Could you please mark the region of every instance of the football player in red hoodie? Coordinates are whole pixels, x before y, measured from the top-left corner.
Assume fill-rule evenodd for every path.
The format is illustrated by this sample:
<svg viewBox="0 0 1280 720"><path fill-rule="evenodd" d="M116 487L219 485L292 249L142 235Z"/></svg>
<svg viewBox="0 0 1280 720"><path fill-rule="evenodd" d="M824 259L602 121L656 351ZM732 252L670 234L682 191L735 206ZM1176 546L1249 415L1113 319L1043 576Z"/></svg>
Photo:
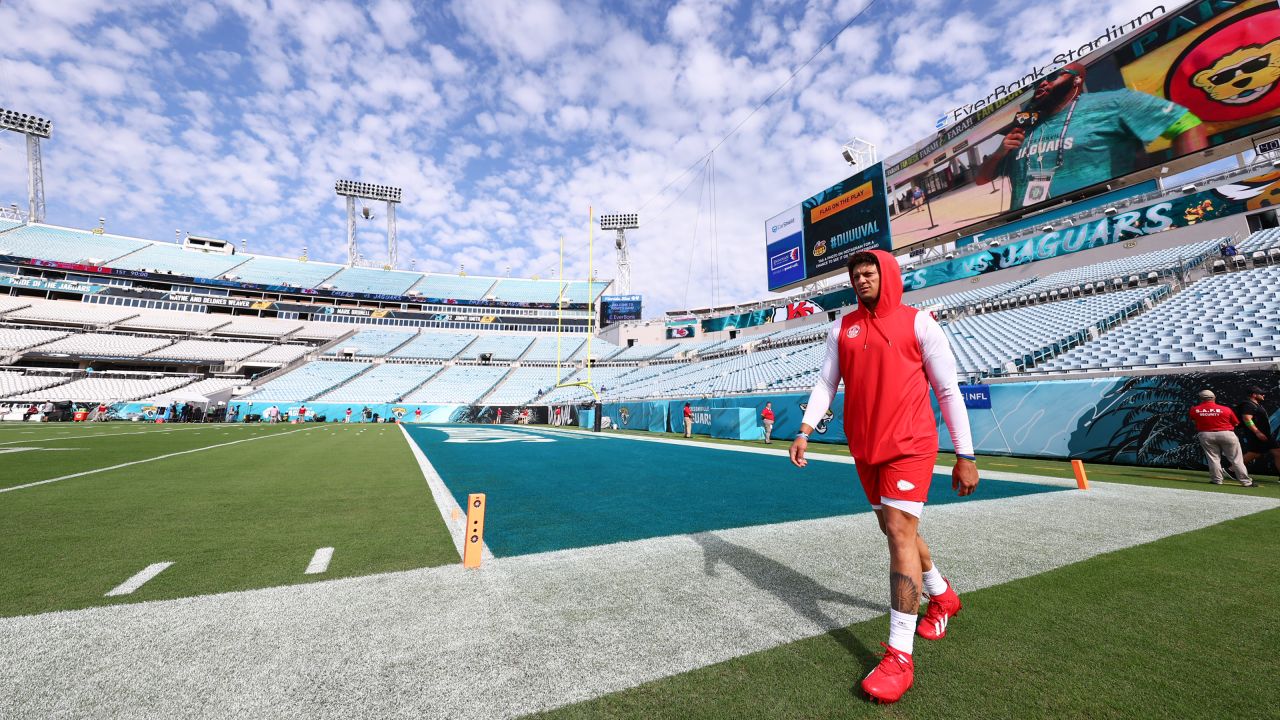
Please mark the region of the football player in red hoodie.
<svg viewBox="0 0 1280 720"><path fill-rule="evenodd" d="M842 379L844 383L844 432L863 487L890 549L890 637L882 661L861 682L863 690L875 700L888 703L898 700L911 686L915 675L912 657L914 634L933 640L944 638L948 620L962 609L958 595L933 564L928 546L917 531L938 451L937 429L928 393L931 385L953 441L957 459L952 475L952 488L963 497L977 489L978 477L965 405L959 390L954 356L943 331L930 314L902 304L903 285L898 263L891 253L874 250L853 255L848 265L851 283L859 301L857 309L834 322L826 342L826 356L818 382L811 393L801 428L789 451L796 467L804 467L808 437L829 408ZM924 619L918 619L921 587L930 599Z"/></svg>

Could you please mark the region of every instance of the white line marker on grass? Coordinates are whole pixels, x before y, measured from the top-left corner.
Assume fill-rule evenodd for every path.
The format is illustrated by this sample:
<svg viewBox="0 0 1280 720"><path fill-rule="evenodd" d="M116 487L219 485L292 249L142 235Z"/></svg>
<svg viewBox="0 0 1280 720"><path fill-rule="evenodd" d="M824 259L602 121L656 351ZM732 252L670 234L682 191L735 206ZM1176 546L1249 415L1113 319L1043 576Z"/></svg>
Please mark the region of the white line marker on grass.
<svg viewBox="0 0 1280 720"><path fill-rule="evenodd" d="M108 597L131 594L147 582L172 565L172 562L161 562L150 565L104 595Z"/></svg>
<svg viewBox="0 0 1280 720"><path fill-rule="evenodd" d="M316 550L310 562L305 571L305 574L320 574L326 572L332 558L334 551L334 547L324 547Z"/></svg>
<svg viewBox="0 0 1280 720"><path fill-rule="evenodd" d="M457 502L438 473L426 457L423 451L408 432L406 426L402 424L399 426L412 453L419 465L437 507L445 524L449 529L460 559L463 553L463 540L466 512ZM494 556L485 542L482 551L482 559L492 560ZM459 516L459 521L455 522L452 517L455 510Z"/></svg>
<svg viewBox="0 0 1280 720"><path fill-rule="evenodd" d="M279 437L306 431L312 428L275 433L265 434L243 439L171 453L159 456L71 474L58 477L0 489L0 493L29 488L68 479L85 476L164 459L227 446L268 438Z"/></svg>

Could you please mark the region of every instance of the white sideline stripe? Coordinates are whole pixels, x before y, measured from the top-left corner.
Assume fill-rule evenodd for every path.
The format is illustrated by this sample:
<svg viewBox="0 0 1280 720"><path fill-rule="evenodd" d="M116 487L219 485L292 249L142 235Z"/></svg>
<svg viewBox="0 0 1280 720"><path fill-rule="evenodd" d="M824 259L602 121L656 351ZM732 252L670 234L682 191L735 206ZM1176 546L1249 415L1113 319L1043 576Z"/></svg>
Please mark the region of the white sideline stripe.
<svg viewBox="0 0 1280 720"><path fill-rule="evenodd" d="M159 562L148 566L105 594L106 597L127 595L132 593L173 564L173 562Z"/></svg>
<svg viewBox="0 0 1280 720"><path fill-rule="evenodd" d="M419 446L412 438L403 424L398 424L411 451L418 463L442 518L449 529L460 559L463 554L463 539L465 535L465 523L466 513L458 504L445 485L442 478L431 464ZM494 558L486 542L482 549L482 558L487 560ZM454 509L458 511L460 519L456 524L452 519Z"/></svg>
<svg viewBox="0 0 1280 720"><path fill-rule="evenodd" d="M92 439L118 436L148 434L162 434L186 430L190 430L193 428L174 428L165 430L151 431L144 431L121 433L99 434L101 433L86 432L82 434L63 433L56 437L40 439L32 439L4 442L0 445L9 445L18 443L51 442L70 440Z"/></svg>
<svg viewBox="0 0 1280 720"><path fill-rule="evenodd" d="M268 434L192 449L176 452L154 457L76 473L6 488L0 488L0 493L10 492L56 482L118 469L212 449L268 438L278 437L310 430L311 427L287 432Z"/></svg>
<svg viewBox="0 0 1280 720"><path fill-rule="evenodd" d="M334 547L324 547L316 550L310 562L305 571L305 574L320 574L326 572L332 558L334 551Z"/></svg>

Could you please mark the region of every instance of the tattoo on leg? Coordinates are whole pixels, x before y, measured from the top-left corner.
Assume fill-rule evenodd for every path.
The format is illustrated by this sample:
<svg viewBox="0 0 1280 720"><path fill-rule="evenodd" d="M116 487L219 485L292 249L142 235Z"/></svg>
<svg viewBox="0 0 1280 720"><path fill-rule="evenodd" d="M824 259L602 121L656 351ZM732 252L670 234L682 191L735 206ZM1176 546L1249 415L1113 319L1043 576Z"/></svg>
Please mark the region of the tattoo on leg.
<svg viewBox="0 0 1280 720"><path fill-rule="evenodd" d="M891 572L890 577L891 599L891 608L899 612L916 614L919 609L920 591L913 579L903 573Z"/></svg>

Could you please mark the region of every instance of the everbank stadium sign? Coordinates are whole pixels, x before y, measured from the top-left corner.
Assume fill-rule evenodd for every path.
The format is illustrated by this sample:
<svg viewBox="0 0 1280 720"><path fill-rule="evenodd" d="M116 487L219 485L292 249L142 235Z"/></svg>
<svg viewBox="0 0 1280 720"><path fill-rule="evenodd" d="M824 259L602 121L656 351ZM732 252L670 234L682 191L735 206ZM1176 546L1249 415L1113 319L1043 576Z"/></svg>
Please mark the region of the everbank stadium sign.
<svg viewBox="0 0 1280 720"><path fill-rule="evenodd" d="M1042 79L1063 66L1080 60L1096 50L1166 14L1166 8L1162 5L1157 5L1126 23L1112 25L1100 36L1075 48L1060 52L1045 64L1034 66L1023 76L1009 83L998 85L983 98L975 102L955 108L941 115L935 122L935 128L941 130L989 107L1012 95L1016 95L1033 86ZM1218 0L1204 0L1204 2L1212 3ZM1140 38L1137 43L1140 49L1141 42Z"/></svg>

